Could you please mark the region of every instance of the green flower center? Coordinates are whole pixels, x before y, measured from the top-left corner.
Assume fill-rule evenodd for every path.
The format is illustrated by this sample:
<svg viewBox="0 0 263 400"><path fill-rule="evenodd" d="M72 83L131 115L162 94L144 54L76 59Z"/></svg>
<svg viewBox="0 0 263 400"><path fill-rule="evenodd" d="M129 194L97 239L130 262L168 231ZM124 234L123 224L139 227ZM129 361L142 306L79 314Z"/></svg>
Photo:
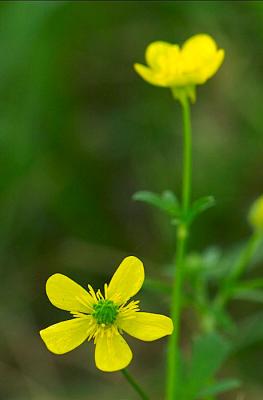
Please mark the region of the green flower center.
<svg viewBox="0 0 263 400"><path fill-rule="evenodd" d="M93 306L94 311L93 311L92 315L96 320L98 324L102 324L109 325L113 323L116 319L118 312L118 306L115 304L110 300L104 300L102 299L98 301L98 303Z"/></svg>

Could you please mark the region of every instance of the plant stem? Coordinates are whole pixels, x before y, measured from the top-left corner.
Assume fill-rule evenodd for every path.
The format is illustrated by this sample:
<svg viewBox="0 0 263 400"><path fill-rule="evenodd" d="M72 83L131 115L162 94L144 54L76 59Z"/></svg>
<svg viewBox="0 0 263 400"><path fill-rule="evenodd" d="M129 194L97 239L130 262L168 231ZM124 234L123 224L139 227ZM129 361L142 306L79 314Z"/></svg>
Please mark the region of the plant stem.
<svg viewBox="0 0 263 400"><path fill-rule="evenodd" d="M221 307L225 306L231 296L231 292L235 282L239 279L250 262L258 247L262 240L262 236L258 232L254 232L248 240L245 246L242 250L232 270L227 279L224 283L222 290L218 294L215 299L215 303L217 307Z"/></svg>
<svg viewBox="0 0 263 400"><path fill-rule="evenodd" d="M230 278L231 281L234 280L238 279L243 273L246 268L250 262L261 240L261 237L257 231L255 231L248 240L244 249L243 249L237 262L232 270Z"/></svg>
<svg viewBox="0 0 263 400"><path fill-rule="evenodd" d="M125 369L121 370L121 371L123 375L136 392L137 392L141 399L145 400L149 400L149 397L148 397L140 386L134 379L129 372Z"/></svg>
<svg viewBox="0 0 263 400"><path fill-rule="evenodd" d="M184 267L186 248L186 242L188 234L188 225L182 220L177 229L176 251L175 266L175 275L173 284L173 288L171 304L171 316L174 323L174 331L170 338L168 346L167 364L167 400L172 400L176 399L179 383L179 376L180 350L179 345L182 302L182 295ZM189 211L191 191L192 161L192 147L191 130L190 107L186 96L181 99L183 115L184 136L183 165L182 199L183 214L185 218Z"/></svg>
<svg viewBox="0 0 263 400"><path fill-rule="evenodd" d="M191 194L191 189L192 167L192 142L191 125L190 106L187 97L186 97L181 101L183 112L184 138L183 157L183 177L182 198L183 210L186 215L189 209L190 198Z"/></svg>

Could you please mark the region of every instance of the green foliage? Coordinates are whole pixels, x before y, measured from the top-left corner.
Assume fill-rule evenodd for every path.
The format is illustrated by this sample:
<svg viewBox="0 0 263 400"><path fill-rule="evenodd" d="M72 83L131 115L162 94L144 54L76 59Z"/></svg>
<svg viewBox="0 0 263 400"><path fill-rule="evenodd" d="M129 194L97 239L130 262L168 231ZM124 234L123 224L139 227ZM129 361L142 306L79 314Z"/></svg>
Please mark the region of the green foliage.
<svg viewBox="0 0 263 400"><path fill-rule="evenodd" d="M231 297L234 299L248 301L263 303L263 290L251 289L244 287L241 286L243 285L236 285L232 290Z"/></svg>
<svg viewBox="0 0 263 400"><path fill-rule="evenodd" d="M180 218L181 214L181 209L178 201L176 197L172 191L166 190L161 195L148 191L141 191L137 192L132 196L133 200L140 201L151 205L159 209L169 216L175 219Z"/></svg>
<svg viewBox="0 0 263 400"><path fill-rule="evenodd" d="M200 214L206 210L214 206L215 204L215 200L213 196L207 196L203 197L198 199L199 200L194 201L190 209L189 213L186 218L187 218L187 221L191 222Z"/></svg>
<svg viewBox="0 0 263 400"><path fill-rule="evenodd" d="M215 199L211 196L206 196L194 201L189 210L187 214L184 213L180 204L177 198L173 192L169 190L165 190L161 195L148 191L141 191L137 192L132 196L133 200L140 201L150 205L160 210L170 217L173 225L178 225L180 222L188 224L188 225L192 223L198 215L215 205Z"/></svg>
<svg viewBox="0 0 263 400"><path fill-rule="evenodd" d="M219 381L216 383L204 389L198 394L197 399L203 400L204 398L208 398L225 392L228 391L239 388L241 386L241 382L239 380L235 379L224 379L226 380Z"/></svg>
<svg viewBox="0 0 263 400"><path fill-rule="evenodd" d="M235 353L256 343L263 342L263 311L256 313L245 318L238 323L237 328L237 334L232 337L232 345L231 352Z"/></svg>
<svg viewBox="0 0 263 400"><path fill-rule="evenodd" d="M193 341L192 350L191 361L185 362L184 371L181 375L182 377L181 388L178 397L182 400L190 400L199 399L203 396L206 396L215 394L236 388L239 383L237 380L228 380L221 382L215 382L215 375L219 370L229 354L230 348L230 344L217 333L211 333L209 334L201 335Z"/></svg>

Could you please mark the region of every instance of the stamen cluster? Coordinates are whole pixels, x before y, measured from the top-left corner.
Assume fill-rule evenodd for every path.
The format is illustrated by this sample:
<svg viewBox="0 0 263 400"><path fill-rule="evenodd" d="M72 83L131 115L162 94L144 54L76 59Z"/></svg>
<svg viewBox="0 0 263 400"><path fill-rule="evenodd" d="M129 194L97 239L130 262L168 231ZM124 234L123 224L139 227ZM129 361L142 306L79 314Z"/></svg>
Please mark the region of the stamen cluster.
<svg viewBox="0 0 263 400"><path fill-rule="evenodd" d="M100 299L97 303L92 306L94 310L92 314L98 324L110 325L113 324L116 319L118 312L118 308L119 308L113 301L109 300Z"/></svg>

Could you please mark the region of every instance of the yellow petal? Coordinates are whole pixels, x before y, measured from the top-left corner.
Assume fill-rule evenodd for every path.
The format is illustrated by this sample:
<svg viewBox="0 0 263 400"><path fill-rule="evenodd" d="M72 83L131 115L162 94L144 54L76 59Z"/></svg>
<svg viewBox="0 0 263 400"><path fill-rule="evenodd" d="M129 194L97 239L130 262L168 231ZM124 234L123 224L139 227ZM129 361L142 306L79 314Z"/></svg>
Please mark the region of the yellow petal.
<svg viewBox="0 0 263 400"><path fill-rule="evenodd" d="M221 65L224 59L224 51L225 50L221 49L219 50L218 50L213 59L210 63L206 63L208 64L202 68L203 70L204 71L200 71L201 81L200 83L204 83L204 82L215 74Z"/></svg>
<svg viewBox="0 0 263 400"><path fill-rule="evenodd" d="M166 76L161 73L155 73L157 72L141 64L135 64L134 66L135 70L144 80L153 85L164 87L168 86L167 85L167 80Z"/></svg>
<svg viewBox="0 0 263 400"><path fill-rule="evenodd" d="M165 71L169 73L171 65L175 65L178 60L180 51L178 45L176 45L161 41L157 41L148 45L145 56L147 61L148 65L154 69Z"/></svg>
<svg viewBox="0 0 263 400"><path fill-rule="evenodd" d="M88 313L92 312L92 305L94 301L87 291L68 277L62 274L56 273L50 277L47 281L46 286L46 292L49 299L52 304L57 307L64 310L81 312Z"/></svg>
<svg viewBox="0 0 263 400"><path fill-rule="evenodd" d="M92 316L88 316L84 318L76 318L58 323L40 331L40 335L47 347L50 351L56 354L63 354L68 352L72 350L77 347L86 340L89 334L91 328L92 320Z"/></svg>
<svg viewBox="0 0 263 400"><path fill-rule="evenodd" d="M148 82L154 85L165 87L171 86L171 82L174 82L178 74L180 67L180 53L179 46L175 45L165 42L157 41L152 43L147 47L146 52L146 60L148 64L151 68L149 68L140 64L135 64L135 69L138 74L144 79Z"/></svg>
<svg viewBox="0 0 263 400"><path fill-rule="evenodd" d="M171 335L173 331L173 324L172 320L168 317L163 315L143 312L136 312L134 318L128 319L122 319L121 314L118 320L118 326L130 335L138 339L145 341L152 341L160 338L167 335Z"/></svg>
<svg viewBox="0 0 263 400"><path fill-rule="evenodd" d="M97 368L103 371L107 372L111 372L120 370L126 367L130 362L132 358L132 353L128 345L121 335L117 331L113 333L111 331L107 335L107 330L103 335L99 335L96 340L95 361Z"/></svg>
<svg viewBox="0 0 263 400"><path fill-rule="evenodd" d="M198 57L200 56L204 58L208 58L214 55L217 50L217 46L216 43L212 37L206 34L197 34L186 40L182 48L182 52L184 56L188 54L190 56L197 55Z"/></svg>
<svg viewBox="0 0 263 400"><path fill-rule="evenodd" d="M181 54L183 70L182 71L182 76L185 83L192 84L199 84L203 83L212 76L214 75L222 63L224 58L224 50L217 50L217 45L213 38L208 35L204 34L200 34L194 36L186 41L183 46Z"/></svg>
<svg viewBox="0 0 263 400"><path fill-rule="evenodd" d="M137 258L133 256L129 256L124 259L114 274L110 282L108 289L108 298L117 303L118 304L124 304L139 291L143 283L144 279L144 270L143 263Z"/></svg>

